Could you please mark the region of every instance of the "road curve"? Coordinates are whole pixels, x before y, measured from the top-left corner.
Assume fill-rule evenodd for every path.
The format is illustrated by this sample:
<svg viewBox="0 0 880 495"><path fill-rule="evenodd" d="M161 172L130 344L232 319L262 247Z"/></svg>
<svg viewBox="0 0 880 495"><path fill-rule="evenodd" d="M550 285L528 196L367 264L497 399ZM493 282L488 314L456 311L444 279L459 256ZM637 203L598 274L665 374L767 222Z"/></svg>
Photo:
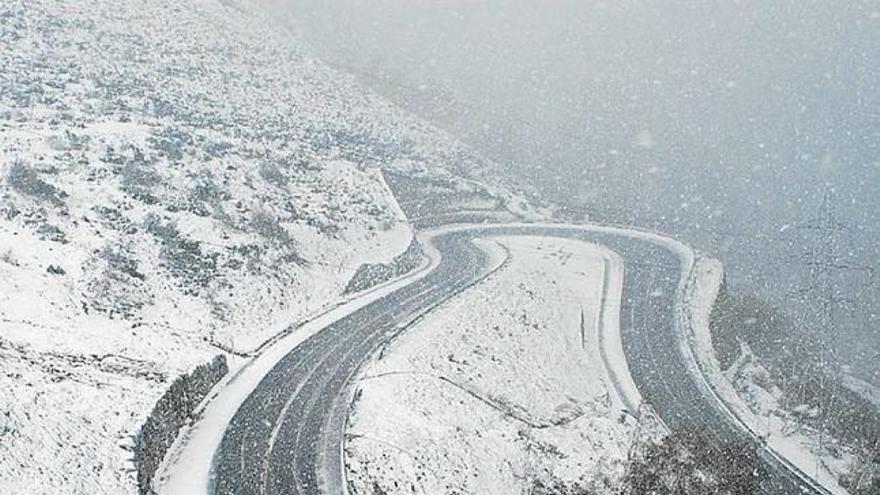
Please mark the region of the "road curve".
<svg viewBox="0 0 880 495"><path fill-rule="evenodd" d="M684 267L681 256L669 246L620 231L597 231L545 226L491 226L448 231L433 237L443 259L429 275L384 297L339 320L295 348L274 366L236 412L214 457L210 485L212 494L345 494L342 445L353 377L365 362L402 330L406 323L482 278L487 273L488 257L470 241L474 238L499 235L536 235L574 238L605 245L623 258L625 270L621 314L621 337L629 368L641 395L671 431L697 428L708 433L706 441L754 438L711 399L692 372L682 351L676 311L678 291ZM765 449L762 456L772 478L761 494L824 494L810 479Z"/></svg>
<svg viewBox="0 0 880 495"><path fill-rule="evenodd" d="M444 257L437 267L427 276L384 297L341 319L302 343L276 364L242 405L229 425L213 461L210 490L214 494L295 494L342 493L342 472L341 441L348 405L348 388L353 376L364 362L400 331L405 323L486 275L487 255L472 244L467 236L454 234L437 238L435 245L442 253L455 253Z"/></svg>

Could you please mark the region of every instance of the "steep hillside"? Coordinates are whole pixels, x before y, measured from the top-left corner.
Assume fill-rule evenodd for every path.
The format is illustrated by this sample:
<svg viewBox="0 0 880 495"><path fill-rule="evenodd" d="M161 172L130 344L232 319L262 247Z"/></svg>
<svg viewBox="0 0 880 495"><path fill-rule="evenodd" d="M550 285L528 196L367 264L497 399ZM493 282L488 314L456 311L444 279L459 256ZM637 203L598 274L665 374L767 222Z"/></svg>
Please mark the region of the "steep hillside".
<svg viewBox="0 0 880 495"><path fill-rule="evenodd" d="M7 493L127 493L135 490L130 460L131 437L172 378L219 353L246 354L279 331L338 299L361 264L387 262L408 248L413 232L379 168L456 182L463 171L481 178L493 167L444 134L408 116L343 76L302 55L296 41L255 5L232 0L101 0L97 1L9 0L0 5L0 385L0 491ZM504 205L516 204L520 214L528 207L499 188L488 189Z"/></svg>

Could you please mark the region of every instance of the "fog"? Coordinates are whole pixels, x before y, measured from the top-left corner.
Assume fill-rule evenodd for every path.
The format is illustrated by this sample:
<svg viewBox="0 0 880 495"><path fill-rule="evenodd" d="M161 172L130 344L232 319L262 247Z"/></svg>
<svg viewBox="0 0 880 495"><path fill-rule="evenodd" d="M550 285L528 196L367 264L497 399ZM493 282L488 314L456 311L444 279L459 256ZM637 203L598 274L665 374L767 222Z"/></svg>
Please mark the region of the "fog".
<svg viewBox="0 0 880 495"><path fill-rule="evenodd" d="M873 1L808 0L740 1L580 1L270 0L321 58L455 135L504 166L508 180L549 201L566 206L574 218L639 225L669 233L723 260L733 289L761 294L795 318L814 348L836 348L839 365L852 365L862 377L879 383L880 339L877 270L880 202L880 97L877 68L880 64L880 5ZM832 266L830 287L818 288L816 260ZM818 309L825 297L835 300L832 324ZM830 222L816 230L820 213Z"/></svg>

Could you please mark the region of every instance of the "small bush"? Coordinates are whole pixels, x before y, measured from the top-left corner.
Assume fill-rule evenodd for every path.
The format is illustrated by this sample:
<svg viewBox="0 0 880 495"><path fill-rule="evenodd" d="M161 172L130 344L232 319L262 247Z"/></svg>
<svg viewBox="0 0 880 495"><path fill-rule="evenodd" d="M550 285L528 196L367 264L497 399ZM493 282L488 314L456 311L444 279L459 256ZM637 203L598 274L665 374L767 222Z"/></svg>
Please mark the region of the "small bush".
<svg viewBox="0 0 880 495"><path fill-rule="evenodd" d="M10 187L15 191L23 195L42 201L48 202L59 208L64 207L64 201L62 200L68 196L64 191L42 180L33 168L20 161L16 161L12 163L7 172L6 180Z"/></svg>
<svg viewBox="0 0 880 495"><path fill-rule="evenodd" d="M140 150L135 149L134 157L127 160L120 171L121 177L122 190L136 199L140 200L148 204L154 204L158 201L152 193L152 189L157 185L161 184L161 178L155 171L150 163L145 159Z"/></svg>
<svg viewBox="0 0 880 495"><path fill-rule="evenodd" d="M176 225L170 222L165 223L155 216L148 216L145 222L145 229L159 240L161 246L160 253L163 267L184 284L185 292L190 295L197 295L201 290L206 289L217 275L217 260L218 256L216 253L206 254L202 251L200 242L188 239L178 231Z"/></svg>
<svg viewBox="0 0 880 495"><path fill-rule="evenodd" d="M414 238L405 252L394 258L390 264L365 264L360 266L352 278L348 283L344 291L345 294L360 292L367 289L413 270L418 267L423 258L423 253L420 245Z"/></svg>
<svg viewBox="0 0 880 495"><path fill-rule="evenodd" d="M288 178L282 173L278 167L271 163L264 162L260 165L259 172L261 177L269 183L280 188L285 188L288 184Z"/></svg>

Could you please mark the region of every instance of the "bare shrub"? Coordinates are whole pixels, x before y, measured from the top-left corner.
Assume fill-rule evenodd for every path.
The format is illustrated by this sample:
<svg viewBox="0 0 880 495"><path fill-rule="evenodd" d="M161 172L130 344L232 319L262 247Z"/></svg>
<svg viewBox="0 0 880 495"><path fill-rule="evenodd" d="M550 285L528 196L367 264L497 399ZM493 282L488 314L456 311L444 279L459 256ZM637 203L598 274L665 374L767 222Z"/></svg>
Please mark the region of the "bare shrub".
<svg viewBox="0 0 880 495"><path fill-rule="evenodd" d="M63 199L67 197L67 193L53 185L42 180L37 172L31 167L21 161L14 161L9 168L6 175L6 181L13 190L23 195L42 201L48 202L59 208L64 206Z"/></svg>
<svg viewBox="0 0 880 495"><path fill-rule="evenodd" d="M761 492L770 478L759 458L759 446L749 440L719 439L707 429L698 428L693 430L674 432L659 442L650 444L627 466L622 492L627 495L655 494L660 495L701 495L709 493L721 495L746 495Z"/></svg>

